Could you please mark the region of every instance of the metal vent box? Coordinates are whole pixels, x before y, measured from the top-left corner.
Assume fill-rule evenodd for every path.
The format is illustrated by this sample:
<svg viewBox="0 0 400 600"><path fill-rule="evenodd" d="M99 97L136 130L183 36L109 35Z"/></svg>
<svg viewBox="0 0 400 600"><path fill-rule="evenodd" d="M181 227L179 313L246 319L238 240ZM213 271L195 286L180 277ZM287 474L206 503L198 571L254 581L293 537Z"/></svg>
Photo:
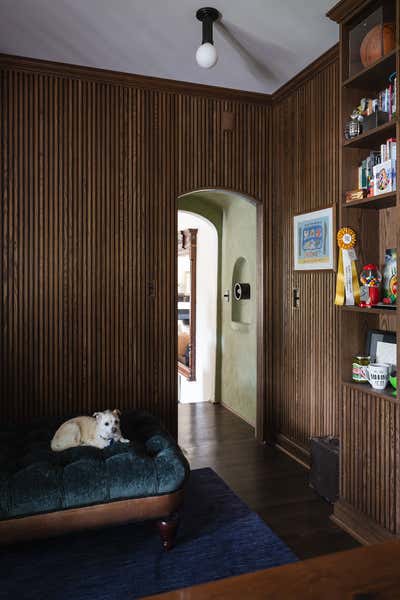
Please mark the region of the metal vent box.
<svg viewBox="0 0 400 600"><path fill-rule="evenodd" d="M331 503L333 503L337 500L339 493L339 439L328 435L327 437L315 437L311 438L311 467L309 483L312 488L321 496Z"/></svg>

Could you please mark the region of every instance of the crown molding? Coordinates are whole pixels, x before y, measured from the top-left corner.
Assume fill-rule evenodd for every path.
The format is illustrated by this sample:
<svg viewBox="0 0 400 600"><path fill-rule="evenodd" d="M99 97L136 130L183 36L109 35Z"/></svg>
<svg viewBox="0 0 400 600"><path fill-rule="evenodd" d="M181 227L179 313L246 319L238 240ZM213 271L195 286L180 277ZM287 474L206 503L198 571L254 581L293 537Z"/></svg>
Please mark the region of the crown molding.
<svg viewBox="0 0 400 600"><path fill-rule="evenodd" d="M327 17L339 24L341 24L351 19L356 14L363 9L373 1L371 0L340 0L337 4L330 9L326 14Z"/></svg>
<svg viewBox="0 0 400 600"><path fill-rule="evenodd" d="M339 56L339 44L337 43L331 48L310 64L304 69L276 91L272 96L273 103L281 101L284 97L297 89L310 79L336 61Z"/></svg>
<svg viewBox="0 0 400 600"><path fill-rule="evenodd" d="M206 85L140 75L63 63L4 54L0 54L0 68L12 70L79 79L137 88L204 97L229 101L265 105L271 105L272 95L215 86Z"/></svg>

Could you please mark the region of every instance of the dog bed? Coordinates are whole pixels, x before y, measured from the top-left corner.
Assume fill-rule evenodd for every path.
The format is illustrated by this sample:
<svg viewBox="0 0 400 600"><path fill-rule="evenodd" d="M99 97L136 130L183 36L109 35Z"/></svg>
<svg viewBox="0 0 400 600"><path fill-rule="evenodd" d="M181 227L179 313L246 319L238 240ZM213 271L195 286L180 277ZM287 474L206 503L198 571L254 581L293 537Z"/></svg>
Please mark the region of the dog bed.
<svg viewBox="0 0 400 600"><path fill-rule="evenodd" d="M109 513L120 514L122 509L134 519L136 509L132 512L120 501L142 499L142 502L128 505L142 507L139 511L141 518L146 518L147 508L151 503L144 504L143 500L164 496L164 506L150 512L151 517L163 515L163 511L170 512L178 502L166 501L182 489L189 473L189 465L173 438L162 428L158 420L147 413L139 411L126 411L121 417L121 428L124 435L132 441L128 444L117 442L103 450L91 447L78 447L59 452L52 452L50 442L57 428L65 419L40 420L28 425L0 427L0 534L2 530L1 525L28 516L48 514L54 512L72 513L71 509L101 505L103 514L106 505L117 505ZM82 512L77 520L82 522Z"/></svg>

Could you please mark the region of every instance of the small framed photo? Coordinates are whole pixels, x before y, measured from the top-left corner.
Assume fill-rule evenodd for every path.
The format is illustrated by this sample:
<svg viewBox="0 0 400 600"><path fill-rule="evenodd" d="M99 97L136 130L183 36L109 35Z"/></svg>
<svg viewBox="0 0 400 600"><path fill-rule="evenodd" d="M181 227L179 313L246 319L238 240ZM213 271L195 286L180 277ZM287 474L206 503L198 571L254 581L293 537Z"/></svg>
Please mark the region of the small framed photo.
<svg viewBox="0 0 400 600"><path fill-rule="evenodd" d="M330 207L325 209L294 216L294 269L299 271L312 270L334 270L334 208Z"/></svg>
<svg viewBox="0 0 400 600"><path fill-rule="evenodd" d="M395 369L397 362L397 354L396 333L382 330L369 330L367 334L366 351L366 355L370 357L371 363L386 363L392 365Z"/></svg>

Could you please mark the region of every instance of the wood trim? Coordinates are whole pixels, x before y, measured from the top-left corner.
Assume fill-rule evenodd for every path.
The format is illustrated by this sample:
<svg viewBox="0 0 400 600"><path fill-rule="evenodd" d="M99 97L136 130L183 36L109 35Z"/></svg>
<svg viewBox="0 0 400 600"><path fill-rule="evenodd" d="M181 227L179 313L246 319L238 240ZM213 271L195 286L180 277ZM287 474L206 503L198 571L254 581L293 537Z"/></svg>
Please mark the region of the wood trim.
<svg viewBox="0 0 400 600"><path fill-rule="evenodd" d="M398 566L400 559L400 541L392 541L372 547L363 547L348 551L331 554L278 567L258 571L173 591L149 597L153 600L238 600L250 598L254 600L338 600L353 600L364 598L387 600L399 598L400 574Z"/></svg>
<svg viewBox="0 0 400 600"><path fill-rule="evenodd" d="M212 98L243 103L270 105L272 100L272 95L215 86L206 85L128 73L64 63L43 60L4 54L0 54L0 68L27 72L31 72L73 79L105 83L130 87L188 95Z"/></svg>
<svg viewBox="0 0 400 600"><path fill-rule="evenodd" d="M183 236L183 248L178 250L178 256L188 255L190 262L190 298L189 347L189 365L186 365L178 360L177 364L179 373L190 381L196 381L196 352L197 346L196 329L197 307L197 236L198 230L190 228L180 232Z"/></svg>
<svg viewBox="0 0 400 600"><path fill-rule="evenodd" d="M345 501L339 499L334 506L334 511L331 517L332 521L351 535L358 541L365 545L375 544L397 538L386 529L380 526L365 514L358 511Z"/></svg>
<svg viewBox="0 0 400 600"><path fill-rule="evenodd" d="M105 526L121 524L132 520L137 521L165 517L173 513L181 505L183 498L183 489L173 493L160 496L117 501L80 508L76 508L25 517L18 517L0 522L0 544L7 544L27 540L51 537L86 529L92 529Z"/></svg>
<svg viewBox="0 0 400 600"><path fill-rule="evenodd" d="M243 421L247 424L254 429L255 429L255 424L251 422L242 415L237 411L230 406L225 403L221 401L220 404L221 406Z"/></svg>
<svg viewBox="0 0 400 600"><path fill-rule="evenodd" d="M360 11L374 0L341 0L325 14L326 16L339 24L346 22L352 18Z"/></svg>
<svg viewBox="0 0 400 600"><path fill-rule="evenodd" d="M321 71L327 68L331 64L338 60L339 52L339 42L311 63L304 69L272 94L272 100L273 104L279 102L294 92L308 81L312 79Z"/></svg>
<svg viewBox="0 0 400 600"><path fill-rule="evenodd" d="M271 426L267 419L267 414L266 405L272 402L272 398L266 385L266 376L269 381L272 376L272 367L267 368L266 364L266 360L270 360L272 352L268 352L266 345L265 316L265 312L267 308L265 301L265 283L266 279L265 275L269 270L269 264L265 255L265 225L267 221L264 217L265 208L262 203L257 203L256 225L257 229L256 266L257 295L256 300L256 340L257 350L256 365L257 387L255 437L259 442L266 441L269 436L268 431ZM268 223L269 228L271 224L269 218ZM268 257L273 257L270 253ZM272 306L272 301L268 306ZM267 322L272 323L272 319Z"/></svg>
<svg viewBox="0 0 400 600"><path fill-rule="evenodd" d="M280 433L276 437L276 448L283 452L300 464L305 468L309 470L311 457L310 456L310 452L300 445L293 440Z"/></svg>

